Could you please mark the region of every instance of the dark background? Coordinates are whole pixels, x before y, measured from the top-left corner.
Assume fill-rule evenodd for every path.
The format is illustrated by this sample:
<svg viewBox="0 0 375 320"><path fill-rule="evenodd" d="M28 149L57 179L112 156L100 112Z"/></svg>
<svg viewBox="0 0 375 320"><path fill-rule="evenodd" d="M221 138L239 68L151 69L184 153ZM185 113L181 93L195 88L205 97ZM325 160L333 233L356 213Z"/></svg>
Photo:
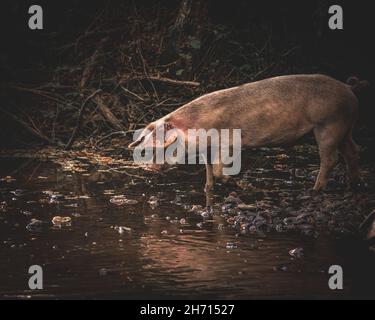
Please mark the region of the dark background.
<svg viewBox="0 0 375 320"><path fill-rule="evenodd" d="M190 0L191 10L182 29L177 32L174 27L183 0L123 1L116 0L88 1L58 0L2 1L0 22L0 151L11 148L30 148L30 152L47 144L60 149L67 143L76 124L77 114L85 99L97 89L102 89L102 100L120 122L122 130L132 130L169 112L204 93L278 75L301 73L324 73L343 81L353 75L374 84L374 18L373 3L369 1L301 1ZM362 162L370 165L366 177L372 181L374 157L374 91L371 87L360 95L360 118L355 133L355 139L361 147ZM102 147L98 141L118 130L98 109L98 104L91 100L87 106L74 148ZM366 261L360 257L368 254L357 249L362 247L349 242L342 246L342 253L352 264L362 292L364 287L374 290L366 275L373 275L373 256ZM344 30L331 31L328 27L328 8L335 3L344 8ZM41 5L44 11L44 30L29 30L28 25L28 7L34 4ZM164 77L181 81L196 81L201 84L197 87L175 86L147 81L149 75ZM348 206L339 192L334 203L342 215L361 205L354 195ZM130 95L119 88L121 76L127 79L123 86L138 96ZM122 152L123 148L117 148L118 141L106 139L113 150ZM362 197L373 208L369 193L364 193ZM87 73L91 76L80 86ZM351 218L345 216L345 221L350 223ZM35 131L42 133L42 139ZM133 80L141 77L146 80Z"/></svg>
<svg viewBox="0 0 375 320"><path fill-rule="evenodd" d="M329 1L325 0L309 1L248 1L240 0L224 1L211 0L207 1L193 1L193 8L180 38L198 37L201 43L199 50L194 51L192 65L188 69L184 64L166 72L173 79L178 68L185 68L185 73L176 77L182 80L197 80L203 84L198 90L178 93L179 97L185 96L185 101L206 92L276 75L295 73L324 73L344 81L353 74L374 84L373 63L374 56L373 41L374 22L371 1ZM111 43L108 52L137 38L145 38L144 47L150 43L147 27L142 21L150 21L156 17L159 30L168 36L182 1L129 1L105 0L99 1L5 1L2 6L0 68L1 108L20 117L20 112L35 113L35 108L49 109L38 102L45 102L42 98L23 94L9 88L9 84L17 83L29 87L36 87L54 78L54 70L77 59L80 63L89 57L102 38L101 31L121 26L122 31L109 35ZM16 146L27 138L18 139L24 129L1 114L1 144ZM372 106L373 97L371 88L361 96L361 117L359 127L366 128L365 135L372 135L372 121L374 114ZM158 55L158 62L168 63L173 56L184 51L184 40L171 51L166 40L164 47L157 54L154 49L158 45L145 49L144 57L148 62ZM333 4L342 5L344 10L344 30L331 31L328 27L328 7ZM28 9L31 4L40 4L44 11L44 30L31 31L28 27ZM223 39L215 48L216 69L200 63L208 52L213 30L223 30ZM260 73L252 69L252 62L242 56L249 54L251 59L253 45L258 48L257 58L272 59L276 61ZM59 50L66 44L74 42L87 30L93 30L94 36L87 42L81 41L74 50ZM58 120L63 127L65 122L68 129L59 137L61 141L66 140L69 127L68 122L76 110L72 111ZM101 67L116 73L117 64L109 54ZM226 65L231 65L235 70L226 81L222 80L227 71ZM163 88L156 88L167 97L172 93ZM135 27L133 22L137 20L141 21L140 26ZM36 121L45 115L36 113ZM128 116L118 112L123 121ZM148 120L160 115L156 113ZM45 122L40 121L42 129ZM172 108L160 112L169 112Z"/></svg>

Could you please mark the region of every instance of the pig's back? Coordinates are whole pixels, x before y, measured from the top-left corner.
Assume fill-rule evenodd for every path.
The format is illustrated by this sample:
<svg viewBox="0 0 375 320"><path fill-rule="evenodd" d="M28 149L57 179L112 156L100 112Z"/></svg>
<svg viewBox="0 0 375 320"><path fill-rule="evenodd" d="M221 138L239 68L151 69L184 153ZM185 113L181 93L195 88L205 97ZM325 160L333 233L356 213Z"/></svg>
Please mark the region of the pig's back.
<svg viewBox="0 0 375 320"><path fill-rule="evenodd" d="M242 128L244 140L252 140L254 145L261 145L269 141L274 145L304 134L320 123L332 121L339 117L354 115L357 107L357 100L349 86L332 78L322 75L291 75L271 78L207 94L187 104L169 115L185 128L224 129Z"/></svg>

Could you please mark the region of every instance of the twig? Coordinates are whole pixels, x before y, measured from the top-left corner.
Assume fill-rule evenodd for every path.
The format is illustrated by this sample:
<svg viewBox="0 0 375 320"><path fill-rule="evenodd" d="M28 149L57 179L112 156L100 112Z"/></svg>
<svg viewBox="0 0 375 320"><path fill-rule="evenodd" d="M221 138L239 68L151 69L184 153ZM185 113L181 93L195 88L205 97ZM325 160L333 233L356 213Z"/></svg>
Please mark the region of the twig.
<svg viewBox="0 0 375 320"><path fill-rule="evenodd" d="M127 89L122 86L120 86L121 88L122 89L126 92L132 95L133 96L134 96L140 100L144 102L145 101L142 97L131 91Z"/></svg>
<svg viewBox="0 0 375 320"><path fill-rule="evenodd" d="M114 168L110 168L107 170L114 172L127 175L127 176L137 178L143 180L147 180L147 177L139 176L140 175L131 174L125 170L124 169L120 170Z"/></svg>
<svg viewBox="0 0 375 320"><path fill-rule="evenodd" d="M149 80L162 82L167 83L172 85L187 86L191 86L196 87L200 86L200 83L199 82L191 81L185 81L172 79L164 77L152 76L150 76L146 77L142 76L140 77L136 77L126 80Z"/></svg>
<svg viewBox="0 0 375 320"><path fill-rule="evenodd" d="M53 96L46 93L48 91L43 91L38 89L22 87L20 86L10 84L9 87L20 91L30 92L30 93L38 95L52 100L59 103L70 106L75 105L69 101L62 98Z"/></svg>
<svg viewBox="0 0 375 320"><path fill-rule="evenodd" d="M167 83L175 85L180 85L191 86L195 87L200 86L200 84L199 82L191 81L186 81L176 80L164 77L149 77L150 80L158 81Z"/></svg>
<svg viewBox="0 0 375 320"><path fill-rule="evenodd" d="M65 149L70 149L75 140L75 139L80 128L85 108L89 101L99 93L103 90L99 89L98 89L86 98L80 108L77 120L76 126L74 129L70 139L68 143L66 144Z"/></svg>
<svg viewBox="0 0 375 320"><path fill-rule="evenodd" d="M103 38L98 44L97 48L93 54L88 60L82 74L82 77L80 81L79 86L80 90L82 91L91 78L97 62L99 56L105 43L107 40L107 38Z"/></svg>
<svg viewBox="0 0 375 320"><path fill-rule="evenodd" d="M108 138L114 135L116 135L123 134L124 136L129 133L136 131L134 130L129 130L127 131L119 131L113 132L99 139L99 140L95 142L94 146L96 147L99 143Z"/></svg>
<svg viewBox="0 0 375 320"><path fill-rule="evenodd" d="M147 70L146 63L146 62L143 56L141 48L140 41L137 41L137 47L140 58L142 63L145 76L145 80L146 79L150 82L151 86L152 87L156 98L159 100L159 97L155 87L152 81L151 80Z"/></svg>
<svg viewBox="0 0 375 320"><path fill-rule="evenodd" d="M4 110L0 109L1 113L2 112L20 124L31 133L36 136L48 143L52 144L52 141L46 136L38 129L36 127L34 128L30 126L25 122L14 115Z"/></svg>

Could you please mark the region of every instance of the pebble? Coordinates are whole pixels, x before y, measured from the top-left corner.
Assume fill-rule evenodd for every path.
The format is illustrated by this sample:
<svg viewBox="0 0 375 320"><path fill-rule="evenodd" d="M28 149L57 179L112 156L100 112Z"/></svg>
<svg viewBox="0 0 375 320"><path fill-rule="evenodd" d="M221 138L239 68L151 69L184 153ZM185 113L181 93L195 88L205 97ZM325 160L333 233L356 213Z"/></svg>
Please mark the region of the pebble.
<svg viewBox="0 0 375 320"><path fill-rule="evenodd" d="M283 232L284 230L283 225L279 224L275 225L275 230L278 232Z"/></svg>
<svg viewBox="0 0 375 320"><path fill-rule="evenodd" d="M299 247L297 248L292 249L289 251L289 255L295 258L302 258L304 255L304 249L301 247Z"/></svg>
<svg viewBox="0 0 375 320"><path fill-rule="evenodd" d="M202 218L207 219L208 217L209 219L211 215L210 214L208 211L203 211L201 214Z"/></svg>
<svg viewBox="0 0 375 320"><path fill-rule="evenodd" d="M192 206L189 211L190 212L195 212L195 213L200 211L204 208L200 205L192 205Z"/></svg>
<svg viewBox="0 0 375 320"><path fill-rule="evenodd" d="M147 202L148 202L151 208L155 208L159 206L160 204L160 199L156 196L151 196Z"/></svg>
<svg viewBox="0 0 375 320"><path fill-rule="evenodd" d="M64 201L64 195L58 194L51 194L50 197L49 202L52 203L58 203L62 201L63 199Z"/></svg>
<svg viewBox="0 0 375 320"><path fill-rule="evenodd" d="M241 203L237 205L238 209L243 210L248 210L253 211L257 209L257 205L253 204L249 204Z"/></svg>
<svg viewBox="0 0 375 320"><path fill-rule="evenodd" d="M110 203L120 206L125 205L133 205L138 203L138 201L133 199L129 199L127 198L123 195L118 195L116 196L115 196L110 199Z"/></svg>
<svg viewBox="0 0 375 320"><path fill-rule="evenodd" d="M35 219L31 219L30 223L26 226L26 229L31 232L41 232L50 224L47 222Z"/></svg>
<svg viewBox="0 0 375 320"><path fill-rule="evenodd" d="M21 189L15 189L17 190L10 191L10 193L18 197L21 197L24 193L25 191Z"/></svg>
<svg viewBox="0 0 375 320"><path fill-rule="evenodd" d="M22 214L26 216L31 216L32 214L32 212L24 210L20 212L22 213Z"/></svg>
<svg viewBox="0 0 375 320"><path fill-rule="evenodd" d="M228 242L226 245L226 249L234 249L238 248L236 244L231 242Z"/></svg>
<svg viewBox="0 0 375 320"><path fill-rule="evenodd" d="M61 227L66 226L71 226L72 220L70 217L66 217L56 216L52 218L52 224L55 226Z"/></svg>
<svg viewBox="0 0 375 320"><path fill-rule="evenodd" d="M117 231L118 231L119 234L124 234L126 232L131 232L132 230L131 228L123 226L116 226L113 228Z"/></svg>
<svg viewBox="0 0 375 320"><path fill-rule="evenodd" d="M182 205L182 200L181 196L177 195L176 194L176 198L170 202L173 204L178 205Z"/></svg>
<svg viewBox="0 0 375 320"><path fill-rule="evenodd" d="M105 268L101 268L100 270L99 268L99 275L102 276L107 276L109 271L109 270Z"/></svg>
<svg viewBox="0 0 375 320"><path fill-rule="evenodd" d="M288 271L288 267L286 266L275 266L274 268L273 266L273 271L280 271L284 272Z"/></svg>

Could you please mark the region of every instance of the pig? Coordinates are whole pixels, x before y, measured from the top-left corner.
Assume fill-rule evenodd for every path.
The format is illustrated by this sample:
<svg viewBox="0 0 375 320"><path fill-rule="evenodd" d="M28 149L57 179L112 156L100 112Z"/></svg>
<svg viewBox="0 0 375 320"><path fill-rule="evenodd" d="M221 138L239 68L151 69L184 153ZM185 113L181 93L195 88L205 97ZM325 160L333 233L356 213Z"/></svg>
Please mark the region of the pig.
<svg viewBox="0 0 375 320"><path fill-rule="evenodd" d="M311 132L314 133L319 150L320 160L320 169L313 190L319 192L325 188L331 171L337 162L340 152L345 160L348 180L351 185L356 185L359 181L359 149L352 137L353 129L357 119L358 109L358 100L357 95L361 89L369 85L368 81L361 81L355 77L349 78L345 84L326 75L316 74L309 75L291 75L279 76L226 89L206 94L196 99L148 125L145 129L151 130L151 134L161 127L166 131L177 128L187 139L187 129L241 129L241 142L243 148L271 147L295 143L298 139ZM229 177L223 175L223 163L213 164L206 162L206 192L212 192L214 185L214 177L229 181ZM141 144L145 139L147 130L128 146L132 148ZM175 141L175 137L171 135L162 143L165 148Z"/></svg>

